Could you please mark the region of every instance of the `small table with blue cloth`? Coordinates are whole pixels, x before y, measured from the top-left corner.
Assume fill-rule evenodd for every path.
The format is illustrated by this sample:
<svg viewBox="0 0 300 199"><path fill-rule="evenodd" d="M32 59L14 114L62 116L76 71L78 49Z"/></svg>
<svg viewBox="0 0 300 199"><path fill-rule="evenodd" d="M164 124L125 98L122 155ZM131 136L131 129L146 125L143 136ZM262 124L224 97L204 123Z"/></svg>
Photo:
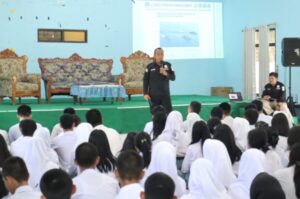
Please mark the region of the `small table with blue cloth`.
<svg viewBox="0 0 300 199"><path fill-rule="evenodd" d="M74 103L78 102L77 101L78 97L81 105L87 98L102 98L106 101L106 98L112 98L112 102L113 104L115 98L117 102L118 101L122 101L126 98L126 93L125 88L121 85L113 84L109 84L105 83L107 84L75 84L71 85L70 91L70 95L74 97Z"/></svg>

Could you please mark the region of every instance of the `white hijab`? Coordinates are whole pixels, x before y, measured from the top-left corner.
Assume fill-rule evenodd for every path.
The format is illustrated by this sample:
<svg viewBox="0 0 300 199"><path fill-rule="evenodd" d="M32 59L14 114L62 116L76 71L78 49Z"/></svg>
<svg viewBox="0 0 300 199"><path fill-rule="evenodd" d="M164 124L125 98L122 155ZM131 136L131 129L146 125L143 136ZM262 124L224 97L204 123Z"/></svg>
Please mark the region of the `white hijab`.
<svg viewBox="0 0 300 199"><path fill-rule="evenodd" d="M216 177L215 173L213 171L213 164L208 160L203 158L199 158L192 164L191 168L191 172L189 180L189 186L190 192L188 196L185 198L200 199L230 199L229 195L227 193L225 188Z"/></svg>
<svg viewBox="0 0 300 199"><path fill-rule="evenodd" d="M238 180L230 186L229 191L230 195L235 199L236 198L241 198L245 199L249 198L250 187L253 180L259 173L264 172L265 172L266 166L266 161L265 154L261 151L257 149L247 149L243 154L241 158L239 169L239 171Z"/></svg>
<svg viewBox="0 0 300 199"><path fill-rule="evenodd" d="M185 184L184 180L179 177L177 172L176 161L176 153L175 149L170 143L166 142L163 141L156 144L153 149L151 157L151 161L149 166L146 172L145 179L154 173L158 172L162 172L170 176L173 180L176 186L175 193L176 197L181 197L185 192Z"/></svg>
<svg viewBox="0 0 300 199"><path fill-rule="evenodd" d="M235 180L236 182L236 177L233 171L232 164L229 155L225 146L221 141L212 139L208 139L204 142L203 151L203 157L209 160L213 163L213 168L214 172L217 177L217 178L227 189Z"/></svg>
<svg viewBox="0 0 300 199"><path fill-rule="evenodd" d="M90 135L93 129L92 125L88 123L80 123L74 131L75 135L76 133L77 140L75 145L75 149L81 144L85 142L88 142Z"/></svg>
<svg viewBox="0 0 300 199"><path fill-rule="evenodd" d="M238 117L233 120L233 131L236 141L237 144L239 148L243 151L245 151L247 148L247 137L250 130L250 125L248 121L244 118L240 118Z"/></svg>
<svg viewBox="0 0 300 199"><path fill-rule="evenodd" d="M201 121L202 120L199 115L200 114L197 114L193 112L191 114L190 112L187 116L187 118L185 122L186 126L185 125L186 130L186 134L187 133L189 138L191 138L192 134L192 130L194 125L197 121Z"/></svg>

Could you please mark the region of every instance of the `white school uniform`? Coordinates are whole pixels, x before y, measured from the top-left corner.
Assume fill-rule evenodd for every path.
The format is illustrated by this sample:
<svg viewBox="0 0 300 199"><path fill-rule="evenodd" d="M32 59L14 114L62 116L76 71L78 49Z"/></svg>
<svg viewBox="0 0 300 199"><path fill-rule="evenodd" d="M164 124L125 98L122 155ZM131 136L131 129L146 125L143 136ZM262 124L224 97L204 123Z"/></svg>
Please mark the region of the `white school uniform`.
<svg viewBox="0 0 300 199"><path fill-rule="evenodd" d="M263 113L259 113L259 116L257 121L259 122L260 121L267 123L270 127L271 126L271 122L273 117L265 114Z"/></svg>
<svg viewBox="0 0 300 199"><path fill-rule="evenodd" d="M76 187L76 192L72 195L72 199L83 199L87 198L92 199L92 198L96 199L100 197L101 195L101 198L110 199L114 199L117 195L119 190L119 186L117 181L114 179L106 175L100 173L94 169L87 169L83 171L83 172L73 179L73 183Z"/></svg>
<svg viewBox="0 0 300 199"><path fill-rule="evenodd" d="M247 148L248 142L247 140L248 134L250 130L250 126L248 121L244 118L242 118L238 117L234 119L233 124L233 131L235 138L237 146L243 151L245 151Z"/></svg>
<svg viewBox="0 0 300 199"><path fill-rule="evenodd" d="M232 116L228 115L229 116L225 116L222 120L222 122L221 120L222 124L226 124L228 126L232 129L233 129L233 124L234 118Z"/></svg>
<svg viewBox="0 0 300 199"><path fill-rule="evenodd" d="M144 128L144 132L149 133L147 134L151 135L151 133L153 130L153 121L149 121L151 122L147 122Z"/></svg>
<svg viewBox="0 0 300 199"><path fill-rule="evenodd" d="M239 173L237 181L230 185L228 192L232 199L249 199L250 197L250 187L253 180L259 173L264 172L265 172L266 165L266 161L265 154L261 151L257 149L247 149L243 154L241 158L239 169Z"/></svg>
<svg viewBox="0 0 300 199"><path fill-rule="evenodd" d="M203 157L209 160L213 163L213 170L216 176L218 181L220 181L224 187L229 188L230 185L237 179L234 173L229 155L225 146L221 141L212 139L207 139L204 144L203 149Z"/></svg>
<svg viewBox="0 0 300 199"><path fill-rule="evenodd" d="M189 187L190 193L186 195L185 195L180 199L230 199L230 196L228 195L226 190L224 186L220 182L213 171L213 165L209 160L202 158L198 158L192 165L191 169L191 173L189 181Z"/></svg>
<svg viewBox="0 0 300 199"><path fill-rule="evenodd" d="M75 151L77 147L81 144L85 142L88 142L89 140L90 135L93 129L93 127L88 123L80 123L76 128L74 131L74 132L76 135L76 143L74 148L75 150L73 151Z"/></svg>
<svg viewBox="0 0 300 199"><path fill-rule="evenodd" d="M289 161L289 152L288 148L287 137L281 136L279 136L279 140L277 145L276 146L275 150L280 157L282 162L282 164L285 168L288 165Z"/></svg>
<svg viewBox="0 0 300 199"><path fill-rule="evenodd" d="M189 113L187 116L186 121L183 122L183 130L188 133L189 136L191 136L193 126L195 122L199 121L203 121L203 119L198 115L200 114L195 113L191 112L193 113Z"/></svg>
<svg viewBox="0 0 300 199"><path fill-rule="evenodd" d="M266 168L266 172L267 172L271 175L272 175L278 170L283 168L282 162L280 157L275 151L271 149L272 150L268 150L265 154L266 158L266 164L267 162Z"/></svg>
<svg viewBox="0 0 300 199"><path fill-rule="evenodd" d="M284 192L286 196L286 199L297 199L296 195L295 186L293 178L294 178L295 166L293 166L279 170L275 172L274 177L277 178L277 179L281 185Z"/></svg>
<svg viewBox="0 0 300 199"><path fill-rule="evenodd" d="M114 198L117 199L140 199L140 194L143 190L143 187L138 183L133 183L135 184L130 184L122 187L120 190L120 191L116 197Z"/></svg>
<svg viewBox="0 0 300 199"><path fill-rule="evenodd" d="M188 147L186 154L183 161L181 171L184 173L188 173L193 162L199 158L204 156L202 154L202 149L201 142L200 140L199 142L192 144Z"/></svg>
<svg viewBox="0 0 300 199"><path fill-rule="evenodd" d="M72 158L75 144L76 144L77 139L76 134L72 131L67 131L65 132L59 136L58 136L52 140L52 148L57 152L59 159L60 166L64 169L64 170L69 171L70 168L74 161Z"/></svg>
<svg viewBox="0 0 300 199"><path fill-rule="evenodd" d="M20 186L22 187L18 187L13 195L8 196L6 199L40 199L41 197L41 193L39 192L34 191L30 186Z"/></svg>
<svg viewBox="0 0 300 199"><path fill-rule="evenodd" d="M151 175L157 172L162 172L170 176L173 180L175 184L175 194L177 197L181 197L186 191L186 186L185 182L182 178L178 176L176 164L176 155L175 148L168 142L158 142L154 147L151 156L151 161L149 166L146 172L146 174L142 183L144 183L147 178Z"/></svg>
<svg viewBox="0 0 300 199"><path fill-rule="evenodd" d="M14 125L9 128L8 135L9 143L11 143L18 139L18 138L22 136L22 134L19 127L19 123L18 123ZM36 123L37 127L37 129L41 127L42 127L42 125L38 123ZM20 122L22 120L21 118Z"/></svg>
<svg viewBox="0 0 300 199"><path fill-rule="evenodd" d="M120 135L116 130L105 126L105 125L102 124L95 127L94 126L94 131L95 129L104 131L104 132L106 135L107 136L111 151L114 156L118 156L117 155L120 151L122 147L122 143Z"/></svg>
<svg viewBox="0 0 300 199"><path fill-rule="evenodd" d="M62 127L61 127L60 123L57 123L53 128L51 133L51 137L52 139L58 136L64 132Z"/></svg>
<svg viewBox="0 0 300 199"><path fill-rule="evenodd" d="M7 145L9 144L8 135L6 131L2 130L0 130L0 137L1 135L4 139Z"/></svg>

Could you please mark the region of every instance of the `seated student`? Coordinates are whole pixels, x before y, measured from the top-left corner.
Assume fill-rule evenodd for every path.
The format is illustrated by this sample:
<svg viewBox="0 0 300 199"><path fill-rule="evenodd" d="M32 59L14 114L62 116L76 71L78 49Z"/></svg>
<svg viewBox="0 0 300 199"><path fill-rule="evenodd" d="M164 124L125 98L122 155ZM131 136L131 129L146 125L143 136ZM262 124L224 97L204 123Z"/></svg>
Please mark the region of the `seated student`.
<svg viewBox="0 0 300 199"><path fill-rule="evenodd" d="M211 111L210 119L211 118L217 118L221 120L222 120L223 116L223 110L219 107L214 107Z"/></svg>
<svg viewBox="0 0 300 199"><path fill-rule="evenodd" d="M178 198L174 195L175 191L175 185L172 179L167 175L161 172L157 172L148 177L145 183L145 191L143 192L141 192L141 199L176 199Z"/></svg>
<svg viewBox="0 0 300 199"><path fill-rule="evenodd" d="M10 157L11 157L11 154L5 141L3 137L0 134L0 172L1 170L1 169L5 160Z"/></svg>
<svg viewBox="0 0 300 199"><path fill-rule="evenodd" d="M147 134L151 134L151 133L153 130L153 120L154 116L157 112L161 112L165 114L166 114L165 108L164 107L159 105L160 106L157 106L153 107L151 111L152 117L152 121L146 123L145 127L144 128L144 132L149 133Z"/></svg>
<svg viewBox="0 0 300 199"><path fill-rule="evenodd" d="M40 189L42 193L42 195L41 199L71 199L71 195L76 192L76 187L73 185L71 177L64 171L60 169L54 169L47 171L42 177L40 183Z"/></svg>
<svg viewBox="0 0 300 199"><path fill-rule="evenodd" d="M150 136L152 140L152 142L156 142L155 141L162 133L165 127L166 122L167 118L167 116L165 112L156 112L155 114L154 112L153 119L153 128L151 132L150 131Z"/></svg>
<svg viewBox="0 0 300 199"><path fill-rule="evenodd" d="M63 129L60 124L61 123L57 123L53 128L51 135L51 138L54 138L59 135L63 133ZM65 108L63 111L63 115L64 114L76 115L76 112L74 108L70 107L69 108Z"/></svg>
<svg viewBox="0 0 300 199"><path fill-rule="evenodd" d="M97 171L96 168L101 158L98 155L97 148L93 144L87 143L81 143L77 148L75 152L75 163L79 166L80 172L78 176L73 179L73 182L76 187L76 191L72 197L72 199L89 198L97 198L101 195L101 198L110 199L114 199L118 192L119 188L118 184L116 180L108 176Z"/></svg>
<svg viewBox="0 0 300 199"><path fill-rule="evenodd" d="M33 134L35 133L37 126L34 120L29 119L25 119L20 122L20 130L23 136L19 138L11 144L11 153L15 156L21 157L25 162L30 174L29 183L33 188L37 188L41 177L44 172L50 169L54 168L58 168L58 165L53 162L50 158L50 154L48 149L45 144L45 143L42 139L34 137Z"/></svg>
<svg viewBox="0 0 300 199"><path fill-rule="evenodd" d="M95 131L95 129L104 131L108 139L113 155L116 156L119 152L121 149L122 145L121 138L118 132L114 129L107 127L103 124L103 121L102 116L99 110L95 109L90 109L86 114L86 121L92 125L94 129Z"/></svg>
<svg viewBox="0 0 300 199"><path fill-rule="evenodd" d="M184 126L184 131L188 132L189 128L191 129L194 122L197 121L204 120L200 117L201 107L202 107L201 103L196 101L192 101L188 107L188 112L187 116L186 121L185 120L183 124Z"/></svg>
<svg viewBox="0 0 300 199"><path fill-rule="evenodd" d="M252 100L252 104L255 104L257 108L258 113L259 111L259 116L257 121L261 121L266 123L270 126L271 126L272 116L271 116L264 114L263 109L263 105L262 101L258 100L254 100L253 102Z"/></svg>
<svg viewBox="0 0 300 199"><path fill-rule="evenodd" d="M255 125L258 119L258 117L259 115L257 110L252 108L248 109L245 112L245 117L248 121L250 125L250 129L253 130L251 129L255 129Z"/></svg>
<svg viewBox="0 0 300 199"><path fill-rule="evenodd" d="M231 105L229 103L225 102L222 103L218 106L222 109L223 113L222 120L221 120L223 124L224 124L228 125L232 130L233 121L233 117L229 114L231 114Z"/></svg>
<svg viewBox="0 0 300 199"><path fill-rule="evenodd" d="M31 119L32 117L31 107L27 105L20 105L17 110L17 116L20 122L21 121L25 119ZM11 143L18 139L18 138L22 136L22 134L19 128L19 122L11 127L10 128L8 134L9 143ZM37 128L40 128L41 126L41 125L37 123Z"/></svg>
<svg viewBox="0 0 300 199"><path fill-rule="evenodd" d="M33 190L33 188L28 185L29 173L28 171L25 163L21 158L17 157L9 157L4 163L2 172L3 178L5 185L8 190L12 195L7 198L8 199L38 199L42 198L40 193Z"/></svg>
<svg viewBox="0 0 300 199"><path fill-rule="evenodd" d="M60 136L54 138L52 142L52 147L57 153L59 157L60 166L65 170L68 172L70 168L72 165L72 158L73 150L75 146L77 139L76 135L73 130L75 125L73 116L69 114L65 114L60 117L60 124L64 131L64 133Z"/></svg>
<svg viewBox="0 0 300 199"><path fill-rule="evenodd" d="M151 156L152 142L150 137L147 133L143 132L139 132L135 137L135 146L139 154L140 153L142 155L144 162L144 168L147 169L149 165L151 160Z"/></svg>
<svg viewBox="0 0 300 199"><path fill-rule="evenodd" d="M216 127L222 124L221 120L219 118L213 117L214 118L210 118L207 122L207 125L209 129L211 135L213 136L215 133L215 131Z"/></svg>
<svg viewBox="0 0 300 199"><path fill-rule="evenodd" d="M4 139L7 145L9 144L8 134L5 130L1 130L0 128L0 137L1 135Z"/></svg>
<svg viewBox="0 0 300 199"><path fill-rule="evenodd" d="M245 151L247 147L247 139L248 133L250 130L250 126L248 120L247 120L244 118L237 117L234 119L233 126L233 131L237 146L238 146L241 151Z"/></svg>
<svg viewBox="0 0 300 199"><path fill-rule="evenodd" d="M116 178L119 180L119 183L121 187L120 191L115 199L136 199L140 198L140 194L143 190L143 188L139 183L139 181L143 178L144 174L143 168L144 168L143 160L142 158L137 152L128 150L130 151L121 152L119 156L118 155L117 164L117 168L115 171Z"/></svg>
<svg viewBox="0 0 300 199"><path fill-rule="evenodd" d="M287 105L285 97L286 91L285 85L278 81L278 73L272 71L269 75L269 83L265 85L264 91L263 91L262 95L263 101L262 99L263 104L263 108L268 115L272 115L275 109L278 109L286 113L289 121L293 122L293 117Z"/></svg>
<svg viewBox="0 0 300 199"><path fill-rule="evenodd" d="M126 137L123 143L122 149L119 151L122 152L130 150L137 151L135 145L135 136L138 134L135 132L129 132L126 136Z"/></svg>

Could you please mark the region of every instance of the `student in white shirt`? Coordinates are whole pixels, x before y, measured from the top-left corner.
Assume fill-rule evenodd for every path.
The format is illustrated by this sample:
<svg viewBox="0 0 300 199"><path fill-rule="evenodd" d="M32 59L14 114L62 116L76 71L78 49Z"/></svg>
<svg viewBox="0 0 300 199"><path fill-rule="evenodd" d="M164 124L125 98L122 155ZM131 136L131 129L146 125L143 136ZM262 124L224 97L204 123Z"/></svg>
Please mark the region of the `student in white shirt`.
<svg viewBox="0 0 300 199"><path fill-rule="evenodd" d="M153 143L157 142L157 141L159 137L162 133L164 129L166 124L167 116L165 112L163 111L157 111L159 112L155 112L153 116L153 128L151 132L150 131L150 136L152 140Z"/></svg>
<svg viewBox="0 0 300 199"><path fill-rule="evenodd" d="M274 176L277 178L283 189L285 193L286 197L286 199L296 199L300 198L300 143L296 143L291 149L289 167L277 171Z"/></svg>
<svg viewBox="0 0 300 199"><path fill-rule="evenodd" d="M283 191L281 186L277 179L270 175L266 173L259 173L254 179L251 185L250 192L250 199L286 199L284 191Z"/></svg>
<svg viewBox="0 0 300 199"><path fill-rule="evenodd" d="M257 121L262 121L266 123L270 126L271 126L271 122L273 117L268 115L264 114L263 109L263 105L262 101L258 100L254 100L253 102L252 100L252 104L255 104L258 112L259 112L259 116Z"/></svg>
<svg viewBox="0 0 300 199"><path fill-rule="evenodd" d="M91 134L88 142L96 146L98 154L101 160L98 164L97 167L100 173L108 175L112 177L115 177L114 173L116 165L116 160L112 153L110 149L109 143L106 134L101 130L93 130Z"/></svg>
<svg viewBox="0 0 300 199"><path fill-rule="evenodd" d="M249 106L245 108L245 115L244 113L245 119L249 120L248 121L250 126L251 131L253 129L255 129L255 124L257 123L259 114L258 113L257 109L253 108L252 109L250 104Z"/></svg>
<svg viewBox="0 0 300 199"><path fill-rule="evenodd" d="M115 171L116 178L117 178L121 187L120 191L115 199L136 199L140 198L140 194L143 190L143 188L139 183L139 182L144 176L144 172L143 170L144 166L142 157L136 152L134 151L129 150L129 151L122 152L118 157L117 162L117 168Z"/></svg>
<svg viewBox="0 0 300 199"><path fill-rule="evenodd" d="M166 115L167 115L164 107L160 105L156 106L151 109L152 118L152 121L146 123L144 128L144 132L149 133L147 134L151 134L153 130L153 122L154 116L157 112L161 112L165 114Z"/></svg>
<svg viewBox="0 0 300 199"><path fill-rule="evenodd" d="M157 172L148 177L145 183L145 191L143 192L141 192L141 199L176 199L178 198L174 195L175 191L175 184L172 179L167 175L161 172Z"/></svg>
<svg viewBox="0 0 300 199"><path fill-rule="evenodd" d="M64 133L59 136L55 137L52 142L52 147L57 153L59 157L59 162L61 167L68 172L69 172L70 168L72 165L73 160L72 160L74 148L77 140L76 134L74 133L73 129L75 125L73 116L69 114L65 114L60 117L60 124L63 129L64 129Z"/></svg>
<svg viewBox="0 0 300 199"><path fill-rule="evenodd" d="M150 163L151 159L151 154L152 144L151 140L150 135L144 132L140 132L142 133L138 133L135 137L135 146L138 151L142 156L144 161L144 168L147 169Z"/></svg>
<svg viewBox="0 0 300 199"><path fill-rule="evenodd" d="M53 128L51 134L51 138L54 138L59 135L63 133L64 132L62 127L61 127L60 123L57 123ZM76 115L76 110L74 108L70 107L67 107L69 108L65 108L63 111L63 115L64 114Z"/></svg>
<svg viewBox="0 0 300 199"><path fill-rule="evenodd" d="M184 180L179 176L177 172L176 161L176 151L173 145L172 146L169 142L165 142L163 141L158 143L153 147L150 165L149 166L146 172L145 178L144 178L143 182L145 182L144 180L154 173L158 172L162 172L168 175L172 178L175 183L176 187L175 195L180 198L186 191L186 184Z"/></svg>
<svg viewBox="0 0 300 199"><path fill-rule="evenodd" d="M244 118L236 117L233 122L233 131L237 146L239 147L241 151L245 151L247 148L247 139L248 133L250 130L250 126L248 120L247 120Z"/></svg>
<svg viewBox="0 0 300 199"><path fill-rule="evenodd" d="M212 164L209 160L202 158L198 158L192 165L191 169L191 173L189 181L189 188L190 192L186 195L181 198L182 199L230 199L229 195L227 193L226 189L218 179L213 171L213 162Z"/></svg>
<svg viewBox="0 0 300 199"><path fill-rule="evenodd" d="M32 114L31 107L27 105L20 105L17 110L17 117L19 121L21 121L25 119L30 119L32 118ZM18 139L18 138L22 136L22 134L19 128L19 123L18 123L9 128L8 135L9 143L11 143ZM41 125L37 123L37 128L40 128L41 126Z"/></svg>
<svg viewBox="0 0 300 199"><path fill-rule="evenodd" d="M92 125L94 129L95 131L95 129L104 131L108 139L110 146L112 152L115 157L119 152L121 149L122 145L121 138L118 132L114 129L107 127L103 124L103 119L101 114L99 110L95 109L90 109L86 114L86 121Z"/></svg>
<svg viewBox="0 0 300 199"><path fill-rule="evenodd" d="M2 136L0 134L0 172L1 170L1 169L5 160L10 157L11 157L11 154L6 143L6 142Z"/></svg>
<svg viewBox="0 0 300 199"><path fill-rule="evenodd" d="M59 169L52 169L45 173L42 177L40 183L40 189L42 193L42 195L41 199L71 199L71 195L76 192L76 187L77 186L73 185L71 177L63 170Z"/></svg>
<svg viewBox="0 0 300 199"><path fill-rule="evenodd" d="M97 148L93 144L87 143L81 143L77 148L75 152L75 161L77 165L78 165L80 169L80 173L77 177L73 178L73 182L76 187L76 191L72 197L72 199L83 199L87 198L92 199L96 199L100 197L107 199L114 199L117 194L119 189L118 182L113 178L101 173L96 170L96 167L100 161L101 158L98 155Z"/></svg>
<svg viewBox="0 0 300 199"><path fill-rule="evenodd" d="M243 154L241 158L239 170L239 173L237 181L230 185L228 192L232 199L249 199L250 197L250 187L253 180L258 174L265 171L266 160L265 156L263 152L257 149L247 149Z"/></svg>
<svg viewBox="0 0 300 199"><path fill-rule="evenodd" d="M222 123L228 125L232 130L233 126L233 122L234 118L230 115L231 113L231 106L228 102L224 102L219 105L219 106L222 110L223 112Z"/></svg>
<svg viewBox="0 0 300 199"><path fill-rule="evenodd" d="M188 114L186 120L183 124L184 131L189 132L190 129L190 132L193 125L194 122L202 120L202 117L201 119L200 114L202 106L200 102L196 101L192 101L188 107Z"/></svg>
<svg viewBox="0 0 300 199"><path fill-rule="evenodd" d="M3 178L6 188L7 188L11 195L8 196L7 199L40 199L41 197L41 193L34 191L33 188L28 185L29 173L26 167L25 163L21 158L17 157L9 157L4 163L2 172Z"/></svg>

